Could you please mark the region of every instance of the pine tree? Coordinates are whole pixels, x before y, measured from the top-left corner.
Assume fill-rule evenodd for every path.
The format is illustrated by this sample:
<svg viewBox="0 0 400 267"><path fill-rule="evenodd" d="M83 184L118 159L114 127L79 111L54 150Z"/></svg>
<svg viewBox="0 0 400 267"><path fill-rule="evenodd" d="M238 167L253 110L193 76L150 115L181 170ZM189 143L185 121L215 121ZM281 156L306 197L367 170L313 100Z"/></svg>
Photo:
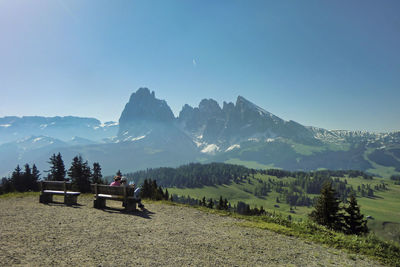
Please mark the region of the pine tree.
<svg viewBox="0 0 400 267"><path fill-rule="evenodd" d="M38 191L39 189L38 182L40 178L40 172L37 168L35 164L33 164L32 168L31 185L31 189L34 191Z"/></svg>
<svg viewBox="0 0 400 267"><path fill-rule="evenodd" d="M201 205L205 207L207 205L205 196L204 195L201 201Z"/></svg>
<svg viewBox="0 0 400 267"><path fill-rule="evenodd" d="M92 183L96 183L101 184L103 183L102 179L101 168L100 164L98 162L94 162L96 163L93 163L93 168L92 179Z"/></svg>
<svg viewBox="0 0 400 267"><path fill-rule="evenodd" d="M211 198L210 198L208 203L207 206L208 208L213 209L214 203L213 199Z"/></svg>
<svg viewBox="0 0 400 267"><path fill-rule="evenodd" d="M80 192L85 193L90 192L90 177L92 176L90 168L87 161L83 163L83 159L80 155L74 157L70 168L68 172L68 176L71 177L72 182L73 184Z"/></svg>
<svg viewBox="0 0 400 267"><path fill-rule="evenodd" d="M369 230L367 226L367 222L368 221L364 220L364 216L360 213L360 209L357 202L355 195L351 195L348 204L344 209L347 213L344 217L345 225L345 232L348 234L354 234L358 235L366 233L368 233Z"/></svg>
<svg viewBox="0 0 400 267"><path fill-rule="evenodd" d="M164 199L167 200L169 199L169 193L167 189L166 190L164 195Z"/></svg>
<svg viewBox="0 0 400 267"><path fill-rule="evenodd" d="M228 200L225 198L224 202L224 206L223 206L225 210L228 210L229 208L228 204Z"/></svg>
<svg viewBox="0 0 400 267"><path fill-rule="evenodd" d="M11 176L11 182L13 186L14 189L20 192L23 192L24 188L23 181L23 176L22 178L23 172L22 174L21 169L19 165L17 165L17 166L13 172Z"/></svg>
<svg viewBox="0 0 400 267"><path fill-rule="evenodd" d="M141 190L140 193L140 197L143 198L149 198L151 193L150 191L150 187L149 183L147 179L145 179Z"/></svg>
<svg viewBox="0 0 400 267"><path fill-rule="evenodd" d="M340 213L342 209L340 206L340 202L337 197L335 191L332 187L332 183L329 181L325 182L321 190L321 193L315 206L315 210L309 215L311 219L317 223L325 226L329 228L337 231L341 231L343 227L343 215Z"/></svg>
<svg viewBox="0 0 400 267"><path fill-rule="evenodd" d="M3 177L1 181L2 194L3 193L8 193L14 191L13 185L11 179L9 178Z"/></svg>
<svg viewBox="0 0 400 267"><path fill-rule="evenodd" d="M29 164L25 164L24 167L24 173L22 175L22 182L24 186L23 192L24 191L32 190L32 171Z"/></svg>
<svg viewBox="0 0 400 267"><path fill-rule="evenodd" d="M216 208L219 210L222 210L224 206L224 204L222 196L221 195Z"/></svg>
<svg viewBox="0 0 400 267"><path fill-rule="evenodd" d="M64 163L62 159L62 157L60 153L56 154L58 155L53 154L50 158L50 161L47 163L51 164L50 168L51 169L46 172L49 172L48 177L47 179L53 181L64 181L65 179L66 172Z"/></svg>

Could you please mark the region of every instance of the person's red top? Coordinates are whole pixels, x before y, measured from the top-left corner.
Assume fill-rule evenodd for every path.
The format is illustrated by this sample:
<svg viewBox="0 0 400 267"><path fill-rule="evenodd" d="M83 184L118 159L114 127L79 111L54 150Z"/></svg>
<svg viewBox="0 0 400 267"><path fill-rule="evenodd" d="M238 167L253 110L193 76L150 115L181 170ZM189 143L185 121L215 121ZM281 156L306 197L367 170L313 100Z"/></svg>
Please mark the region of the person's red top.
<svg viewBox="0 0 400 267"><path fill-rule="evenodd" d="M120 181L115 181L111 183L110 186L121 186L121 185Z"/></svg>

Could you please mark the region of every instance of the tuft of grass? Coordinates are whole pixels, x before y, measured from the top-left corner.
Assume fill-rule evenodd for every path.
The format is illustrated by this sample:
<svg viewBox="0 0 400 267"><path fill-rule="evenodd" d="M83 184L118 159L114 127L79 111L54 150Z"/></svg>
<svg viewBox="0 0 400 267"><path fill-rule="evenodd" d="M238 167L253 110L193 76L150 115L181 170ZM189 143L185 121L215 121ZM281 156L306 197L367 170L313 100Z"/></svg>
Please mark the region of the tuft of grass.
<svg viewBox="0 0 400 267"><path fill-rule="evenodd" d="M20 198L30 196L39 196L39 193L41 192L22 192L24 193L18 192L9 192L11 193L2 194L0 195L0 199L5 198L14 198L12 197Z"/></svg>

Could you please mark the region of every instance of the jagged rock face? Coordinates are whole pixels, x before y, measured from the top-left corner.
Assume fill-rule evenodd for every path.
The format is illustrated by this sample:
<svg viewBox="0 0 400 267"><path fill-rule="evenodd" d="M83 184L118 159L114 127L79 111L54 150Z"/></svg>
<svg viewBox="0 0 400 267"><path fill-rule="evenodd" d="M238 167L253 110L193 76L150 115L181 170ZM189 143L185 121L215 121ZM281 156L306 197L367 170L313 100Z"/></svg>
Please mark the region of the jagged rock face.
<svg viewBox="0 0 400 267"><path fill-rule="evenodd" d="M178 121L184 124L184 130L194 133L198 136L202 136L202 140L208 143L216 143L228 145L231 143L238 142L255 137L263 139L279 137L292 138L305 138L310 140L314 139L311 131L305 127L295 122L291 121L287 122L257 106L240 95L237 99L236 104L224 102L222 110L215 100L209 99L205 99L201 101L198 108L193 108L188 105L184 106L179 116Z"/></svg>
<svg viewBox="0 0 400 267"><path fill-rule="evenodd" d="M139 127L143 127L143 122L156 123L172 123L175 118L171 109L164 100L156 99L154 92L150 92L148 88L141 88L136 91L137 92L132 94L129 101L126 105L123 111L119 120L119 135L128 130L132 130Z"/></svg>
<svg viewBox="0 0 400 267"><path fill-rule="evenodd" d="M190 132L198 133L204 131L207 127L208 124L215 124L216 121L223 122L224 114L218 103L212 99L203 99L200 103L198 108L194 108L186 104L183 108L179 115L178 120L181 124L183 124L185 129Z"/></svg>

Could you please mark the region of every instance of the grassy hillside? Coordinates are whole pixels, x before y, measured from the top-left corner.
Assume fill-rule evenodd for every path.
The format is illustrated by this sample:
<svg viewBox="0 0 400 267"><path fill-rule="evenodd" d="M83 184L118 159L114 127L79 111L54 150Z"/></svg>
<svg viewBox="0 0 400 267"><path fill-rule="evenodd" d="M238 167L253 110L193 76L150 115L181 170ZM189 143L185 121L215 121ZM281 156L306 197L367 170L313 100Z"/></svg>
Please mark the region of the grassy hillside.
<svg viewBox="0 0 400 267"><path fill-rule="evenodd" d="M290 216L295 220L302 220L306 219L308 214L313 210L312 206L308 207L302 206L291 207L282 200L282 195L272 190L266 197L255 197L254 192L259 180L266 181L270 180L287 182L295 180L291 177L278 178L273 176L258 173L243 182L211 186L206 186L194 188L185 188L169 187L168 191L173 194L200 199L204 197L218 200L220 196L227 198L231 205L235 205L238 201L242 201L254 207L259 207L263 206L267 211L280 213L285 216ZM339 179L343 181L346 180L349 186L351 186L356 190L358 186L369 184L371 188L382 183L386 184L388 190L374 190L374 197L365 197L357 196L358 202L361 207L361 212L366 216L373 216L368 222L369 228L382 238L386 240L393 240L400 243L400 185L395 185L393 181L387 179L375 177L373 180L366 180L361 177L353 178L347 176ZM309 194L308 196L312 198L318 196L318 194ZM281 199L277 204L277 198Z"/></svg>

